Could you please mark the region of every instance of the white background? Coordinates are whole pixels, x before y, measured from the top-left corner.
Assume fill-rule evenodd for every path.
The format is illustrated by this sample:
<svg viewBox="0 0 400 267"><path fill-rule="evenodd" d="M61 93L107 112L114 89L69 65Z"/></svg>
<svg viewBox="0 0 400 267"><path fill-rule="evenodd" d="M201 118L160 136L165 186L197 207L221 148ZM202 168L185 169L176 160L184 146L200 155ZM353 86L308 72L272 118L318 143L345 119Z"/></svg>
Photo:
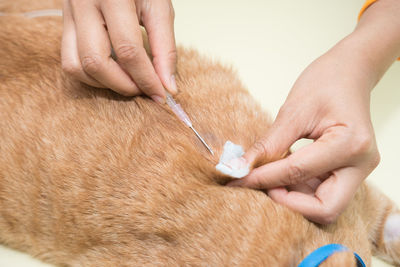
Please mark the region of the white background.
<svg viewBox="0 0 400 267"><path fill-rule="evenodd" d="M247 1L225 0L174 0L176 16L175 27L177 43L193 47L210 56L235 67L244 83L252 94L261 102L265 109L275 116L291 87L304 68L313 60L325 52L337 42L352 31L357 22L357 16L364 0L343 0L329 1L311 0L297 1L289 0L271 1L253 0ZM368 179L382 189L387 195L400 205L400 180L398 176L398 151L400 147L400 62L396 62L389 70L372 93L372 118L381 155L381 163ZM0 266L47 266L23 254L0 247ZM375 259L372 266L388 266Z"/></svg>

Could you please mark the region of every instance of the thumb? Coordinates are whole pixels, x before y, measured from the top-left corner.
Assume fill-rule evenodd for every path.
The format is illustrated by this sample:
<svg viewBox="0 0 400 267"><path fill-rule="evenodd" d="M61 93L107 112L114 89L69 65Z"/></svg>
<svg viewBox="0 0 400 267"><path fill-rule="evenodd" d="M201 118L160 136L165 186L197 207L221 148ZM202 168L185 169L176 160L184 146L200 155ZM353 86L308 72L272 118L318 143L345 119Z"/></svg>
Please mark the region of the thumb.
<svg viewBox="0 0 400 267"><path fill-rule="evenodd" d="M267 135L262 138L253 144L253 146L242 156L246 162L253 166L258 164L265 163L277 160L283 157L287 152L292 144L300 137L299 132L290 122L287 122L278 115L276 120L268 131Z"/></svg>

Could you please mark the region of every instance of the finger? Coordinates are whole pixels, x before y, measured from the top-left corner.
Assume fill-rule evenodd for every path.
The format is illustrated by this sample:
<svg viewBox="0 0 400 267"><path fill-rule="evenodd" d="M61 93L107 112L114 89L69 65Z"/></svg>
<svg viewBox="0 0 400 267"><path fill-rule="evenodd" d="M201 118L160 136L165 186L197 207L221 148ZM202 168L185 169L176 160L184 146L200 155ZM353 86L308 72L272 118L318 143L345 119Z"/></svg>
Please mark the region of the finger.
<svg viewBox="0 0 400 267"><path fill-rule="evenodd" d="M292 119L285 116L279 113L275 121L272 125L265 137L255 143L243 156L244 160L252 165L254 165L258 160L263 159L269 161L276 160L282 158L282 156L286 154L292 144L300 138L302 137L302 132L299 125L294 124Z"/></svg>
<svg viewBox="0 0 400 267"><path fill-rule="evenodd" d="M142 22L148 34L150 46L153 57L153 64L156 72L160 78L165 88L167 88L170 92L174 94L177 92L177 88L174 75L175 73L177 56L174 32L174 10L171 1L150 1L146 8L142 13Z"/></svg>
<svg viewBox="0 0 400 267"><path fill-rule="evenodd" d="M313 188L306 183L300 183L302 184L293 185L286 187L288 191L294 191L303 193L309 195L313 195L315 193L315 189L314 191Z"/></svg>
<svg viewBox="0 0 400 267"><path fill-rule="evenodd" d="M135 95L140 93L134 82L131 79L111 57L111 47L107 32L104 26L104 22L102 16L96 6L93 5L91 1L73 1L71 5L76 26L78 49L80 60L84 71L93 78L106 87L124 95Z"/></svg>
<svg viewBox="0 0 400 267"><path fill-rule="evenodd" d="M336 131L332 130L327 132L315 142L300 149L286 158L266 164L253 170L249 175L242 179L234 181L234 186L243 186L253 188L261 188L266 189L295 184L302 183L311 178L319 176L346 165L349 161L350 155L348 151L348 139L339 135L340 130Z"/></svg>
<svg viewBox="0 0 400 267"><path fill-rule="evenodd" d="M138 19L136 13L134 2L130 0L121 0L119 1L102 1L101 7L108 29L113 47L119 63L130 75L142 92L151 97L156 101L163 104L165 97L165 91L159 78L156 73L146 52L143 46L143 42Z"/></svg>
<svg viewBox="0 0 400 267"><path fill-rule="evenodd" d="M354 168L345 168L337 171L321 184L314 195L310 195L299 192L293 191L288 192L286 189L282 188L268 190L268 194L273 200L302 214L310 220L322 224L328 224L334 222L340 214L346 207L353 197L358 187L364 178L362 174Z"/></svg>
<svg viewBox="0 0 400 267"><path fill-rule="evenodd" d="M99 83L84 72L82 68L78 53L76 35L75 27L70 8L69 1L65 0L63 4L63 31L61 51L61 57L62 67L64 71L73 76L77 79L89 85L96 87L105 87Z"/></svg>

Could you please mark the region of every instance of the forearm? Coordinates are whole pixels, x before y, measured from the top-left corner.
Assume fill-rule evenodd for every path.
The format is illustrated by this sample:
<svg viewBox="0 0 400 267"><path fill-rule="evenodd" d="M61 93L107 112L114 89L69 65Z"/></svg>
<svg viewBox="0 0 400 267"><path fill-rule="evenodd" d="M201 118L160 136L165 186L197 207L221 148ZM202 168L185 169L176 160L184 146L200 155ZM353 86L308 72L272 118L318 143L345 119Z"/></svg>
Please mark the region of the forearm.
<svg viewBox="0 0 400 267"><path fill-rule="evenodd" d="M400 0L379 0L367 9L362 16L356 28L349 38L358 47L357 50L363 58L363 63L365 64L366 70L370 74L372 88L376 84L390 66L400 55Z"/></svg>
<svg viewBox="0 0 400 267"><path fill-rule="evenodd" d="M365 91L365 95L367 96L392 63L400 56L400 0L379 0L368 8L362 16L356 28L352 33L342 40L319 59L323 61L328 61L330 65L340 67L341 78L347 80L351 78L355 90L360 90Z"/></svg>

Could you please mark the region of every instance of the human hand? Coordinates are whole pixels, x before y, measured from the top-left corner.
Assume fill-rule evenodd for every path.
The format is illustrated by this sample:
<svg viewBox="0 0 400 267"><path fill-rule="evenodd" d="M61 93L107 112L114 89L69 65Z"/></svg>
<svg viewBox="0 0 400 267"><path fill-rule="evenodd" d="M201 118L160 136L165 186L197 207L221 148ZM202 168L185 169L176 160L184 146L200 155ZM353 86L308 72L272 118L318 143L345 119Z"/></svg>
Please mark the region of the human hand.
<svg viewBox="0 0 400 267"><path fill-rule="evenodd" d="M123 0L119 1L105 0L64 0L64 27L61 52L62 56L62 66L65 71L81 81L95 87L109 88L121 94L131 96L144 93L159 103L163 103L165 98L164 86L172 93L177 91L174 76L176 60L176 51L174 35L174 11L170 0ZM143 43L141 31L139 24L143 25L147 32L153 58L153 65L147 55ZM113 47L117 59L115 61L111 56L111 47Z"/></svg>
<svg viewBox="0 0 400 267"><path fill-rule="evenodd" d="M307 218L318 223L325 224L333 222L346 207L362 182L379 163L379 155L370 118L370 91L374 85L373 77L362 58L355 52L352 41L344 40L327 53L311 64L300 76L291 90L275 121L264 138L256 143L243 157L246 162L253 164L261 159L273 161L255 169L243 179L232 181L228 186L240 186L267 190L268 195L275 201L303 214ZM285 158L280 159L295 141L302 138L314 139L313 143L302 148Z"/></svg>
<svg viewBox="0 0 400 267"><path fill-rule="evenodd" d="M396 0L382 0L375 3L365 11L354 32L340 42L310 65L300 76L291 90L275 121L266 136L252 147L243 157L243 164L253 164L260 159L266 159L272 162L256 168L245 178L231 182L229 186L244 186L254 188L265 189L273 200L301 213L310 220L323 224L332 223L349 203L360 184L377 165L380 157L377 148L369 112L370 92L388 68L400 54L400 2ZM285 158L280 159L294 142L301 138L309 138L315 141L311 144L304 147Z"/></svg>

